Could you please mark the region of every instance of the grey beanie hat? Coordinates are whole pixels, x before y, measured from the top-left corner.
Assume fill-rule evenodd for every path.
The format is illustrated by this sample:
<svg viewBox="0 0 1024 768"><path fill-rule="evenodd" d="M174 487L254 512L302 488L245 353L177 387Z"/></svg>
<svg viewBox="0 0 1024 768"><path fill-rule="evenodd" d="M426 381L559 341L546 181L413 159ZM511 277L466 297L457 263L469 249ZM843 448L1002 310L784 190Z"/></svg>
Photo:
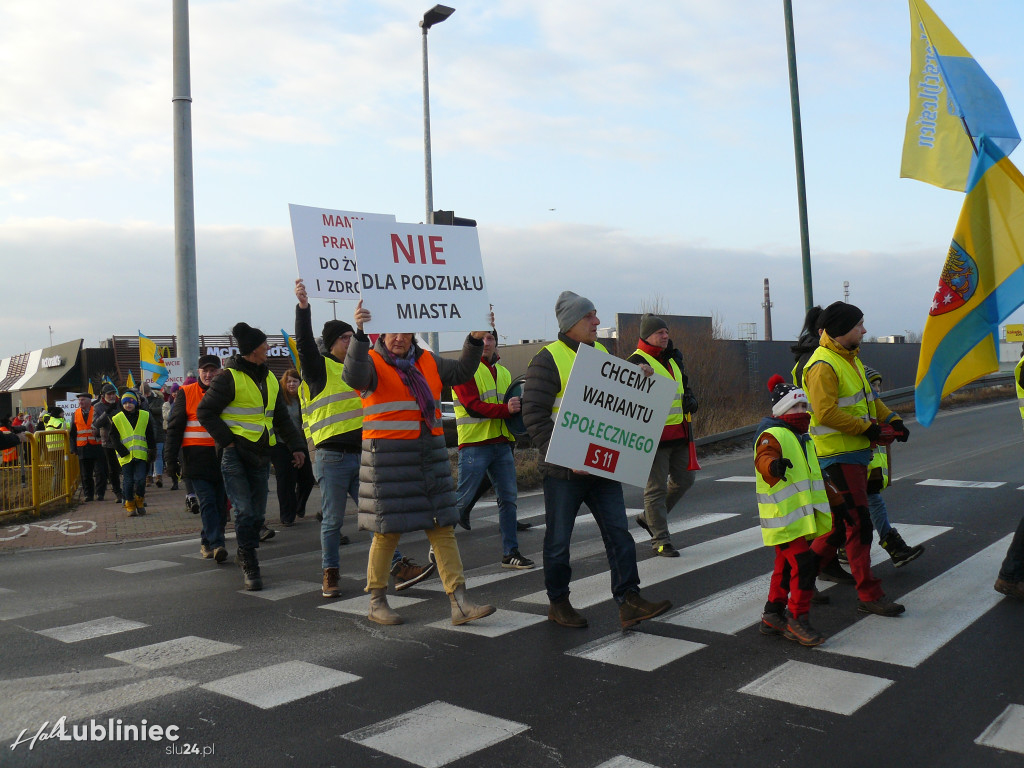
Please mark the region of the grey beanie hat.
<svg viewBox="0 0 1024 768"><path fill-rule="evenodd" d="M660 317L651 313L646 313L641 316L639 334L641 339L645 340L650 336L661 329L668 329L667 323Z"/></svg>
<svg viewBox="0 0 1024 768"><path fill-rule="evenodd" d="M565 333L590 312L596 309L594 305L589 299L580 296L571 291L563 291L559 296L556 302L555 309L556 318L560 332Z"/></svg>

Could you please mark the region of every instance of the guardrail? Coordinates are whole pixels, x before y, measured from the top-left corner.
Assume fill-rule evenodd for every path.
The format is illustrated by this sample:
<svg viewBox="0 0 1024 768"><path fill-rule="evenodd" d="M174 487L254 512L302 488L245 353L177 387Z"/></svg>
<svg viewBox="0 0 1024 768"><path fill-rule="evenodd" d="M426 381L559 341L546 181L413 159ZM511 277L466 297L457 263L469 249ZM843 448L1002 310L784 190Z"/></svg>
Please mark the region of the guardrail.
<svg viewBox="0 0 1024 768"><path fill-rule="evenodd" d="M727 442L745 440L750 441L754 439L757 425L753 424L724 432L699 438L695 442L698 447L702 447ZM960 388L957 392L968 391L1007 385L1012 385L1014 381L1014 371L1008 371L990 374ZM906 402L914 397L915 386L909 386L882 392L879 396L888 406Z"/></svg>
<svg viewBox="0 0 1024 768"><path fill-rule="evenodd" d="M19 446L17 459L0 463L0 518L29 512L38 517L42 508L55 503L69 504L77 491L79 482L79 470L78 457L70 451L68 430L53 430L27 434L27 440Z"/></svg>

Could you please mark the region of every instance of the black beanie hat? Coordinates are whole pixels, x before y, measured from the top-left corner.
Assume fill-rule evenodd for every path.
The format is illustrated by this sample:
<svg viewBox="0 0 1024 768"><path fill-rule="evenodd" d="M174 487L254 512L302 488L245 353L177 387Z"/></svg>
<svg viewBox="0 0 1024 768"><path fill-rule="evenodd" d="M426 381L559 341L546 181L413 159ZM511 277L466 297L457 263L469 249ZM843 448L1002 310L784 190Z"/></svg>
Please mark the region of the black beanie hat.
<svg viewBox="0 0 1024 768"><path fill-rule="evenodd" d="M232 333L238 344L240 355L245 356L251 354L254 350L267 340L267 336L260 329L254 328L243 322L238 322L232 329Z"/></svg>
<svg viewBox="0 0 1024 768"><path fill-rule="evenodd" d="M825 330L831 338L843 335L852 330L863 318L864 314L858 307L838 300L823 310L818 320L818 327Z"/></svg>
<svg viewBox="0 0 1024 768"><path fill-rule="evenodd" d="M640 330L639 334L641 339L646 340L651 335L663 328L668 329L667 323L660 317L651 313L646 313L642 315L640 322Z"/></svg>
<svg viewBox="0 0 1024 768"><path fill-rule="evenodd" d="M329 351L336 340L344 334L350 332L354 333L353 327L346 322L334 319L328 321L323 325L322 336L325 348Z"/></svg>

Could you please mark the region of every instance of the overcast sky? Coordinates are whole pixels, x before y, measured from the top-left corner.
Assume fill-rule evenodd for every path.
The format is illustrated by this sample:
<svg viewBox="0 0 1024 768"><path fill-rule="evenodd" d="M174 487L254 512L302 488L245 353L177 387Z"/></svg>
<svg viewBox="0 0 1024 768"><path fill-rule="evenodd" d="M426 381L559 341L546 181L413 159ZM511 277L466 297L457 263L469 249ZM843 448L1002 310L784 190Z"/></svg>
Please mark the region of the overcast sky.
<svg viewBox="0 0 1024 768"><path fill-rule="evenodd" d="M716 314L735 335L738 323L763 323L763 278L771 279L775 338L794 338L804 311L784 23L781 0L659 0L629 4L607 0L474 0L429 33L434 205L476 219L499 330L510 341L554 336L553 303L566 288L594 299L604 325L654 299L676 314ZM421 33L417 23L431 3L406 0L191 0L192 103L200 333L224 333L240 319L274 333L293 324L295 262L287 204L395 214L400 222L424 220ZM168 0L34 0L0 5L0 256L4 269L0 358L48 345L83 336L88 347L113 334L174 334L171 4ZM921 330L964 196L898 176L908 100L910 18L905 0L802 0L794 3L815 299L822 305L841 298L845 279L872 336ZM999 86L1019 123L1024 120L1024 4L1018 0L933 0L932 7ZM314 324L331 318L330 304L314 301ZM337 314L348 320L354 306L342 302Z"/></svg>

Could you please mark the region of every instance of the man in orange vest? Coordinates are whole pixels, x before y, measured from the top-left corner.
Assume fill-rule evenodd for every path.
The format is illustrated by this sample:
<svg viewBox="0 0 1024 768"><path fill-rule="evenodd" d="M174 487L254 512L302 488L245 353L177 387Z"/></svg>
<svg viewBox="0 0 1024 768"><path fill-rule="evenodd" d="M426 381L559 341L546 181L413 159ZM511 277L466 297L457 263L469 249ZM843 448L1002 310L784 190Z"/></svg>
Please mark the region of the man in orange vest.
<svg viewBox="0 0 1024 768"><path fill-rule="evenodd" d="M217 375L221 374L221 361L216 355L201 355L198 360L198 380L178 388L167 423L164 446L164 463L172 477L183 476L188 479L198 500L202 528L200 554L207 559L214 559L217 564L224 563L228 555L225 545L225 527L227 519L227 499L214 440L198 421L197 410L200 401Z"/></svg>
<svg viewBox="0 0 1024 768"><path fill-rule="evenodd" d="M99 500L103 500L107 482L107 466L98 431L93 429L93 421L95 413L90 395L86 392L78 394L79 407L75 410L70 429L70 445L77 455L79 460L81 482L83 490L85 503L93 501L97 494Z"/></svg>

